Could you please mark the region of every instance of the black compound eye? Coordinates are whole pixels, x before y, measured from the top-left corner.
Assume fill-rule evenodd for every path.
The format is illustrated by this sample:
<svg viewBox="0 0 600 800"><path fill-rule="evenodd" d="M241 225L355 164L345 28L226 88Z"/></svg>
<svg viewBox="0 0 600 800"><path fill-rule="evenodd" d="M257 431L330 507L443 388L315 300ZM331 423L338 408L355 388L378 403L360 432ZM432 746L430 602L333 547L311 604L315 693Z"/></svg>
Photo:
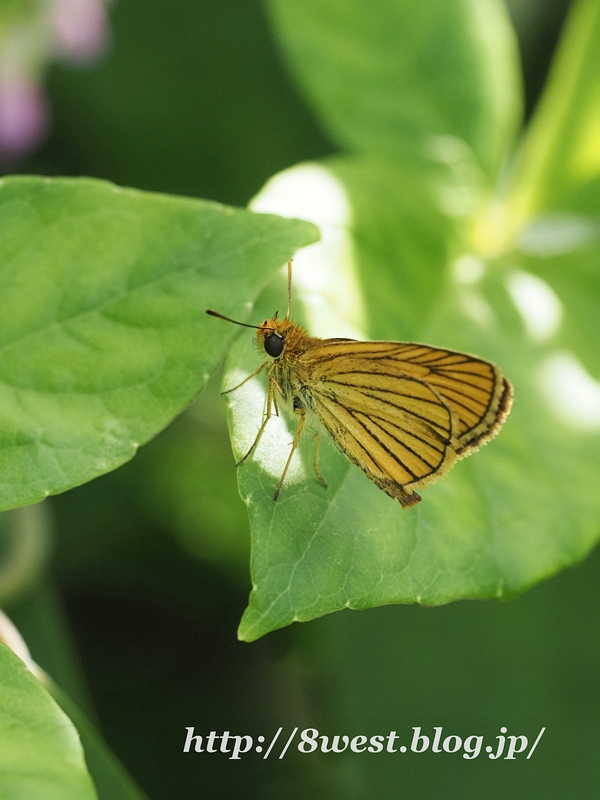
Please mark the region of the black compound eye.
<svg viewBox="0 0 600 800"><path fill-rule="evenodd" d="M275 358L281 355L284 347L284 341L282 337L275 333L272 333L265 337L264 344L264 349L268 355Z"/></svg>

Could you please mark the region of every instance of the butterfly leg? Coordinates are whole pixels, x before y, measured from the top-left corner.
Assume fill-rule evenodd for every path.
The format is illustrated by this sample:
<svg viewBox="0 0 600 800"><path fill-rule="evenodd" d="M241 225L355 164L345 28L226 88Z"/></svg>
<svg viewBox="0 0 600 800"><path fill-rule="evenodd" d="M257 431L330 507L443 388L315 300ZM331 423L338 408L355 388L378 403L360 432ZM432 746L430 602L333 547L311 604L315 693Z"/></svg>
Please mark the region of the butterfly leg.
<svg viewBox="0 0 600 800"><path fill-rule="evenodd" d="M259 374L269 362L265 361L260 366L257 370L245 378L242 382L235 386L230 389L221 392L221 394L227 394L235 391L240 388L248 381Z"/></svg>
<svg viewBox="0 0 600 800"><path fill-rule="evenodd" d="M314 462L314 466L318 482L325 488L328 488L328 484L326 482L323 478L320 471L318 463L319 454L319 450L321 438L319 433L317 433L314 438L316 439L315 451Z"/></svg>
<svg viewBox="0 0 600 800"><path fill-rule="evenodd" d="M270 384L273 389L272 395L272 399L275 410L275 415L279 417L279 413L277 401L277 395L275 390L277 390L281 396L285 398L285 394L274 374L273 375L275 365L272 365L269 371L269 376Z"/></svg>
<svg viewBox="0 0 600 800"><path fill-rule="evenodd" d="M269 377L269 384L267 400L266 414L258 433L251 447L241 460L236 463L236 467L242 464L251 454L256 448L259 442L268 422L272 415L272 409L276 402L275 399L275 387L272 378Z"/></svg>
<svg viewBox="0 0 600 800"><path fill-rule="evenodd" d="M301 416L294 437L291 450L286 463L280 480L273 500L276 501L279 495L293 456L297 448L299 439L303 429L306 419L306 412L302 407L295 410Z"/></svg>

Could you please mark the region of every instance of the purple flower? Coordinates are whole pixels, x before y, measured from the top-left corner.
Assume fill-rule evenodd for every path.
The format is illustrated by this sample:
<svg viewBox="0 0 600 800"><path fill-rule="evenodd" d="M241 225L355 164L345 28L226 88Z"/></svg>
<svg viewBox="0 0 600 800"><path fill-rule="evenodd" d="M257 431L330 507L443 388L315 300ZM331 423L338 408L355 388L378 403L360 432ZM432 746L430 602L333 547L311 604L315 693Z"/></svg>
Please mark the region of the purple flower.
<svg viewBox="0 0 600 800"><path fill-rule="evenodd" d="M8 162L16 160L36 147L50 129L50 105L40 83L48 60L58 57L80 64L94 60L102 53L109 39L109 25L104 0L48 0L38 8L34 8L6 32L0 51L0 161Z"/></svg>
<svg viewBox="0 0 600 800"><path fill-rule="evenodd" d="M13 75L0 77L0 157L4 160L11 160L19 157L34 148L45 135L50 125L50 108L43 90L27 75L11 74Z"/></svg>
<svg viewBox="0 0 600 800"><path fill-rule="evenodd" d="M108 20L104 2L100 0L53 0L49 13L49 18L53 39L55 53L71 61L81 63L93 60L101 54L107 44L109 36Z"/></svg>

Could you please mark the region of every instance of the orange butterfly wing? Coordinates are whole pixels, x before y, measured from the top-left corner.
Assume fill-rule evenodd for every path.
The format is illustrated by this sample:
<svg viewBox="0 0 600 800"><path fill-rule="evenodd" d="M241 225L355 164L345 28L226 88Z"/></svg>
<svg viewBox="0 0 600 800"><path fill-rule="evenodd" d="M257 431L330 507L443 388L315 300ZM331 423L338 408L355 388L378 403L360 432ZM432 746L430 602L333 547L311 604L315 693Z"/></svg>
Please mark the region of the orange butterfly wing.
<svg viewBox="0 0 600 800"><path fill-rule="evenodd" d="M512 387L494 364L470 355L420 344L388 342L365 342L331 339L317 342L298 357L295 372L305 388L303 394L312 398L311 406L338 447L381 488L405 506L416 504L421 499L413 489L424 486L443 476L458 459L468 455L495 435L509 412L512 399Z"/></svg>

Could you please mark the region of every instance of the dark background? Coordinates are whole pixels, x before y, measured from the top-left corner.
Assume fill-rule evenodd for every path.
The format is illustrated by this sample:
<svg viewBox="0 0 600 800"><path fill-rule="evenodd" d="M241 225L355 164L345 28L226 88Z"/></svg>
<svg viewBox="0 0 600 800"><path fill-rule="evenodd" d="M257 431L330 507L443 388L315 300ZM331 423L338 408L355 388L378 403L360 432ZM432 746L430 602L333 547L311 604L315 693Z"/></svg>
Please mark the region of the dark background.
<svg viewBox="0 0 600 800"><path fill-rule="evenodd" d="M211 798L459 798L591 799L599 795L600 640L596 624L600 555L509 602L462 602L436 609L395 606L360 612L344 612L274 633L251 645L237 642L235 632L250 589L246 511L239 499L217 379L199 402L120 470L47 502L53 521L55 540L52 569L42 586L7 609L32 647L34 658L77 698L100 725L106 739L152 800ZM119 0L111 13L113 46L94 68L51 67L47 83L55 119L48 142L14 171L100 177L143 189L191 195L243 206L272 174L299 161L324 157L336 149L300 96L282 62L261 5L254 0ZM532 760L466 761L457 754L301 755L291 750L285 760L264 761L255 753L233 762L224 755L181 754L186 727L271 737L278 726L313 726L327 734L385 734L396 729L406 744L415 725L431 736L436 725L447 734L497 736L502 725L533 740L543 725L547 729ZM568 2L512 0L511 10L521 43L529 114L542 85Z"/></svg>

